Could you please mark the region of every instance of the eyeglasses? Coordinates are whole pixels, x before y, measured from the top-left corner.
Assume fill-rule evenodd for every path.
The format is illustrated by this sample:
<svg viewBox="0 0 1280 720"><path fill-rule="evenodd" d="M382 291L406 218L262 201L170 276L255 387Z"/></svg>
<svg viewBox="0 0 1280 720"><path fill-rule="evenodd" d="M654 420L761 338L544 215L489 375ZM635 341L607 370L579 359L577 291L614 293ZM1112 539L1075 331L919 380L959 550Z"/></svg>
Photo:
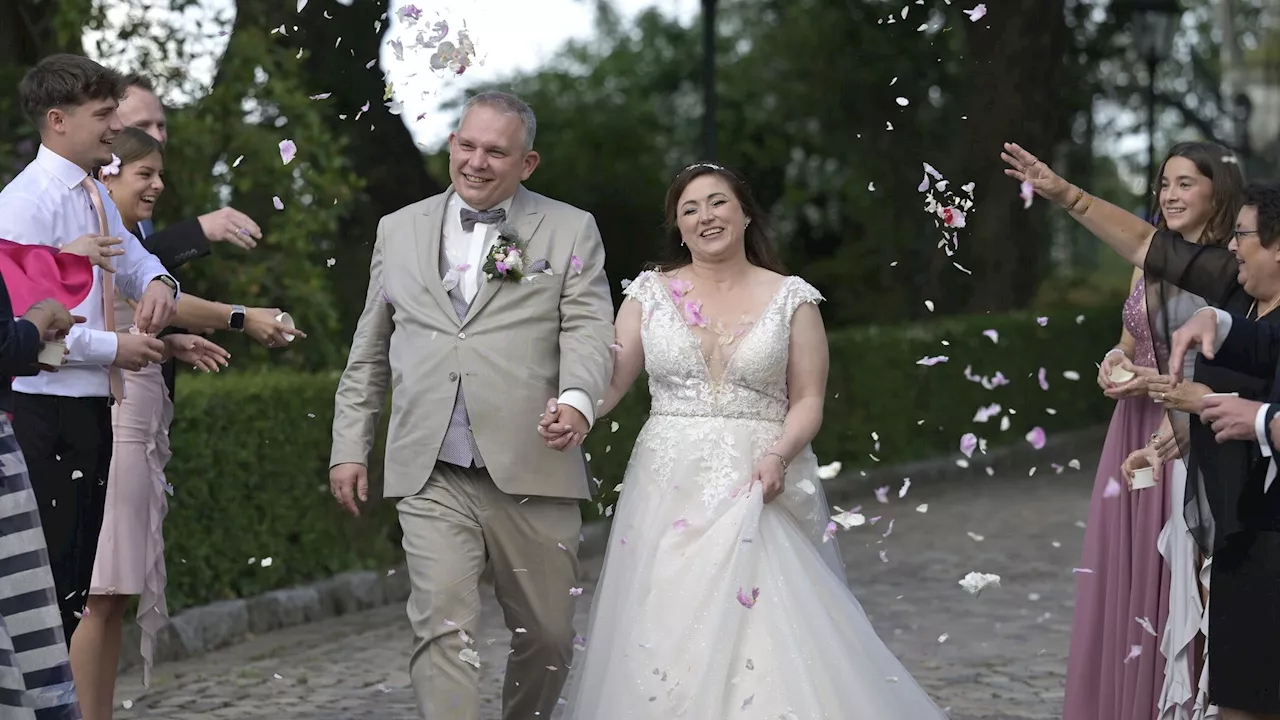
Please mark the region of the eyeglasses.
<svg viewBox="0 0 1280 720"><path fill-rule="evenodd" d="M1253 234L1257 234L1259 232L1256 230L1234 230L1233 234L1236 240L1242 239L1242 237Z"/></svg>

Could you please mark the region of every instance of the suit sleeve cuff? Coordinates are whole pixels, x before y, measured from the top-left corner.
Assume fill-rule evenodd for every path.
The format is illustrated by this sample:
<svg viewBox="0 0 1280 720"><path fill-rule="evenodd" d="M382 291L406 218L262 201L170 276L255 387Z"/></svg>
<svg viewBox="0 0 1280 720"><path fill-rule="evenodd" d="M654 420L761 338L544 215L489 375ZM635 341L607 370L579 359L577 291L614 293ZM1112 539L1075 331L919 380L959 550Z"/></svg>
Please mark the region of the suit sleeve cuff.
<svg viewBox="0 0 1280 720"><path fill-rule="evenodd" d="M1278 411L1280 411L1280 404L1269 403L1264 404L1260 412L1263 418L1263 433L1260 437L1260 444L1269 449L1275 447L1275 443L1277 439L1271 432L1271 424Z"/></svg>
<svg viewBox="0 0 1280 720"><path fill-rule="evenodd" d="M1255 436L1261 448L1261 452L1264 457L1272 457L1272 447L1268 435L1268 425L1269 409L1273 406L1269 402L1261 405L1255 417Z"/></svg>
<svg viewBox="0 0 1280 720"><path fill-rule="evenodd" d="M1232 327L1232 317L1229 313L1217 308L1206 308L1213 310L1217 318L1217 327L1213 350L1215 354L1220 351Z"/></svg>
<svg viewBox="0 0 1280 720"><path fill-rule="evenodd" d="M583 390L575 388L570 388L561 393L558 399L558 403L562 403L574 408L583 414L587 421L589 430L593 427L595 418L594 411L590 396Z"/></svg>

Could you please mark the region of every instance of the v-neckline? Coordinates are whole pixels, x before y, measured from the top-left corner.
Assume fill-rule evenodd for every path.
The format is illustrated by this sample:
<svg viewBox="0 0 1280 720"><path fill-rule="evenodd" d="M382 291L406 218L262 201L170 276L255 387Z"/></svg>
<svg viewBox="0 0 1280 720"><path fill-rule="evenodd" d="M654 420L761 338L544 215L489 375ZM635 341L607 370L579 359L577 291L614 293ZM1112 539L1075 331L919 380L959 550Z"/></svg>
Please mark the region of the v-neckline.
<svg viewBox="0 0 1280 720"><path fill-rule="evenodd" d="M751 326L739 339L736 347L725 362L724 370L718 380L712 376L708 361L702 349L702 343L687 322L682 309L670 289L669 280L665 275L659 274L661 287L668 304L676 316L677 320L684 330L687 339L691 342L695 353L699 359L705 378L714 386L718 387L724 384L724 380L728 377L741 348L752 336L756 329L777 302L791 277L787 276L783 278L758 316Z"/></svg>

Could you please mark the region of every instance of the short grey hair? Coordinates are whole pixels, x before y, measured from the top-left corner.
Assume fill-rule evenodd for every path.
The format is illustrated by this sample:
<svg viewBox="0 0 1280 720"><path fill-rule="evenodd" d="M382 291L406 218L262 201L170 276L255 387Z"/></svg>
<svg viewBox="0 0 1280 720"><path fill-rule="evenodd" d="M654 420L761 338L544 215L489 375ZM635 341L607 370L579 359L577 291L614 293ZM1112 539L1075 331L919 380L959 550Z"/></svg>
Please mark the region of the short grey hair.
<svg viewBox="0 0 1280 720"><path fill-rule="evenodd" d="M533 149L537 128L536 116L530 106L518 98L510 94L498 91L486 91L471 97L465 102L459 122L459 130L463 119L472 108L479 106L484 106L504 114L519 117L524 130L524 149L527 153Z"/></svg>

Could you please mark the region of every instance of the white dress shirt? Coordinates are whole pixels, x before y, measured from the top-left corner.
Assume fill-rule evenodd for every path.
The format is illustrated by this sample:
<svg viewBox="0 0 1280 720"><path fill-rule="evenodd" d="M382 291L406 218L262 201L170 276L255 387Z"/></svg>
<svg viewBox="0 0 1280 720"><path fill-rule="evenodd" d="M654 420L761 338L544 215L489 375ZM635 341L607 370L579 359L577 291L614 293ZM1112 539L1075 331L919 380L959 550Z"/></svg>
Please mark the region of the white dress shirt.
<svg viewBox="0 0 1280 720"><path fill-rule="evenodd" d="M1277 476L1277 463L1273 453L1273 448L1269 439L1265 419L1271 403L1263 403L1256 414L1254 424L1255 438L1260 446L1262 456L1268 459L1269 463L1264 485L1264 493L1268 491ZM1230 332L1232 325L1232 318L1230 314L1220 309L1214 308L1203 308L1215 312L1217 322L1217 326L1213 350L1215 354L1220 350Z"/></svg>
<svg viewBox="0 0 1280 720"><path fill-rule="evenodd" d="M83 235L99 233L99 220L88 193L81 184L87 174L85 170L42 145L35 159L0 192L0 238L20 243L62 247ZM105 331L101 268L93 267L94 283L87 297L70 311L86 318L86 322L75 326L67 336L67 364L56 372L16 378L12 386L16 392L67 397L106 397L110 395L108 367L116 359L117 333ZM109 235L122 240L123 255L114 258L116 292L137 302L150 282L169 273L158 259L146 250L124 226L118 209L110 199L105 186L97 183L107 215Z"/></svg>
<svg viewBox="0 0 1280 720"><path fill-rule="evenodd" d="M448 200L442 232L442 239L448 264L446 274L453 273L467 302L471 304L479 290L481 282L504 282L500 279L484 280L482 270L488 252L497 240L498 232L496 225L477 222L471 232L464 231L461 221L461 212L463 208L474 210L455 193ZM577 409L587 419L589 429L594 423L594 407L588 394L579 388L570 388L563 391L557 401ZM509 215L514 198L510 198L491 208L504 210Z"/></svg>

